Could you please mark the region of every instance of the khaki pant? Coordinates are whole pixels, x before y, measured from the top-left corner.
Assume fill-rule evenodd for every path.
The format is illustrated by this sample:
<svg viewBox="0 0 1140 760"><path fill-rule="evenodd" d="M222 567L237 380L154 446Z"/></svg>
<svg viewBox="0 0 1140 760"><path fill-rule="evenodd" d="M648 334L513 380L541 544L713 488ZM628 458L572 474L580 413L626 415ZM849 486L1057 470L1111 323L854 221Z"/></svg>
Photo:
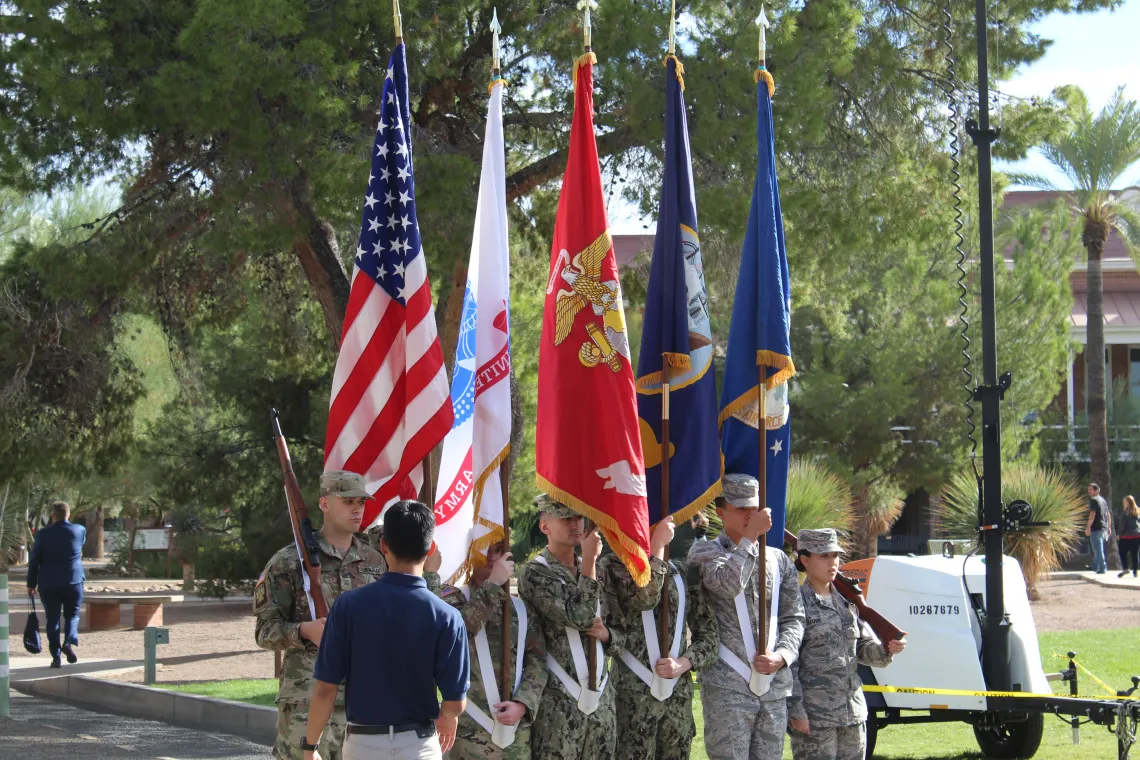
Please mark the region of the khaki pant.
<svg viewBox="0 0 1140 760"><path fill-rule="evenodd" d="M426 738L419 738L415 731L406 731L397 734L383 735L349 734L345 740L342 751L342 760L442 760L442 753L438 733Z"/></svg>

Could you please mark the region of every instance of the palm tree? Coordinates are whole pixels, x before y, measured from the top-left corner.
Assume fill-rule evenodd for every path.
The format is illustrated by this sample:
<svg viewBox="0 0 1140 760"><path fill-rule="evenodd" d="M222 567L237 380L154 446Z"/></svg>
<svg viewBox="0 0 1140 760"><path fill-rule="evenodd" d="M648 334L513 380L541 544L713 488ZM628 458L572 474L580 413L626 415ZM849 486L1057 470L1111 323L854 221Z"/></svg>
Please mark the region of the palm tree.
<svg viewBox="0 0 1140 760"><path fill-rule="evenodd" d="M1140 213L1125 203L1113 188L1128 169L1140 159L1140 111L1137 102L1123 99L1123 87L1118 88L1110 102L1096 115L1091 111L1085 94L1078 87L1066 86L1054 90L1054 95L1068 106L1070 128L1067 135L1044 143L1042 150L1047 160L1065 175L1074 189L1066 191L1083 220L1082 242L1087 254L1087 300L1088 304L1086 366L1092 480L1099 484L1107 503L1112 504L1107 430L1102 258L1105 244L1113 230L1124 240L1134 258L1140 257ZM1053 191L1060 190L1046 178L1036 175L1016 174L1011 177L1016 183Z"/></svg>

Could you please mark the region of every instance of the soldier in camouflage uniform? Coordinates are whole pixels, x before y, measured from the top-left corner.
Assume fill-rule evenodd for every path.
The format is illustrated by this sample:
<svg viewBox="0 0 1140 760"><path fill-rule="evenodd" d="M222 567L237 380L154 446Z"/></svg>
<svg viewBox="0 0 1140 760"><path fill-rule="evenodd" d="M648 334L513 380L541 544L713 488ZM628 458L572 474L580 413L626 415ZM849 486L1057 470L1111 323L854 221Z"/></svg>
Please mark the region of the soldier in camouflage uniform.
<svg viewBox="0 0 1140 760"><path fill-rule="evenodd" d="M594 531L583 537L583 518L568 507L546 496L540 496L536 501L540 511L540 528L548 539L548 547L537 557L524 565L519 581L519 594L536 612L536 625L540 625L546 644L549 676L532 730L532 755L543 760L613 760L616 740L614 689L607 681L611 656L621 649L620 632L606 628L599 613L602 597L599 582L595 580L596 562L601 550L601 537ZM572 694L587 678L579 677L572 652L571 635L579 637L584 649L600 641L607 647L597 662L597 677L602 686L600 700L595 711L588 715L579 710L579 699ZM574 546L582 546L582 557L575 556ZM568 689L561 676L569 679L574 690Z"/></svg>
<svg viewBox="0 0 1140 760"><path fill-rule="evenodd" d="M790 666L795 662L803 634L804 615L795 566L783 551L767 548L766 586L769 605L777 588L775 581L778 572L778 609L773 617L770 606L764 610L767 631L775 630L775 645L759 647L749 664L745 636L755 640L759 596L757 582L759 555L757 541L762 541L772 524L769 510L758 510L758 480L746 474L725 474L721 498L717 497L717 511L725 529L713 540L693 543L689 553L688 562L700 568L703 589L712 605L720 629L719 659L699 674L705 725L705 745L709 760L774 760L781 757L787 725L787 699L792 691ZM758 697L750 690L751 670L774 677L766 693ZM738 616L736 598L741 595L748 612L749 631L742 631Z"/></svg>
<svg viewBox="0 0 1140 760"><path fill-rule="evenodd" d="M255 638L257 645L265 649L284 651L277 701L278 725L274 756L278 760L304 760L299 745L305 734L313 669L325 619L313 620L304 588L304 574L295 543L291 543L272 556L254 590ZM387 569L383 556L355 533L359 530L366 500L370 500L363 476L345 471L333 471L322 474L320 482L320 505L325 521L317 536L321 557L321 589L327 604L331 605L340 594L376 580ZM346 725L343 685L338 693L335 709L320 745L320 755L325 760L340 760Z"/></svg>
<svg viewBox="0 0 1140 760"><path fill-rule="evenodd" d="M905 641L890 641L885 648L859 615L854 605L833 590L832 583L839 568L839 555L843 552L834 529L802 530L798 536L798 564L808 575L800 589L806 616L806 626L797 661L792 665L793 693L788 702L791 742L795 760L863 760L866 748L866 721L868 713L857 668L858 664L884 668L891 663L893 654L905 649Z"/></svg>
<svg viewBox="0 0 1140 760"><path fill-rule="evenodd" d="M503 603L506 597L503 585L512 577L514 564L510 554L504 554L500 543L489 548L487 564L474 570L469 587L443 586L441 597L462 613L468 636L472 672L467 711L460 717L455 744L447 755L448 760L531 760L531 730L549 674L546 667L546 647L541 628L533 610L523 601L511 602L516 613L512 614L509 634L511 643L510 666L511 685L519 683L510 700L490 705L484 679L489 678L497 692L501 692L501 662L503 654ZM518 726L512 745L502 749L491 742L491 732L484 724L494 721L497 711L501 724ZM483 674L475 639L481 631L485 632L493 673ZM526 627L521 679L517 672L517 663L520 617L517 613L517 605L524 605Z"/></svg>
<svg viewBox="0 0 1140 760"><path fill-rule="evenodd" d="M718 649L718 627L712 610L701 594L699 574L663 561L664 549L673 537L673 520L669 518L655 525L651 538L650 581L644 588L638 588L627 568L616 554L606 554L598 560L598 579L604 595L607 627L622 631L623 650L619 653L623 663L615 670L617 711L617 760L684 760L688 758L695 728L692 710L693 685L690 671L707 667L716 661ZM657 639L657 611L663 587L669 592L669 640L671 646L681 610L678 581L685 590L684 628L677 652L661 651ZM651 690L653 672L663 679L676 679L672 694L662 701L656 698ZM653 640L647 642L645 612L650 612ZM650 644L662 656L651 663Z"/></svg>

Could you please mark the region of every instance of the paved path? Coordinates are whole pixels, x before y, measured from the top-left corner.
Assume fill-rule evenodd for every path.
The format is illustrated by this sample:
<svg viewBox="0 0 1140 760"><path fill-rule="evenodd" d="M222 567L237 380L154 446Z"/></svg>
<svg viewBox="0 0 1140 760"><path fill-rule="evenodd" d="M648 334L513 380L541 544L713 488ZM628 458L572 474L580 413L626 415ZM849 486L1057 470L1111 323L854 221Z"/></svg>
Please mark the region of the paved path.
<svg viewBox="0 0 1140 760"><path fill-rule="evenodd" d="M265 760L271 757L271 749L240 738L176 727L158 722L92 712L67 705L11 692L11 719L0 719L0 757L24 760L58 760L65 757L69 760Z"/></svg>

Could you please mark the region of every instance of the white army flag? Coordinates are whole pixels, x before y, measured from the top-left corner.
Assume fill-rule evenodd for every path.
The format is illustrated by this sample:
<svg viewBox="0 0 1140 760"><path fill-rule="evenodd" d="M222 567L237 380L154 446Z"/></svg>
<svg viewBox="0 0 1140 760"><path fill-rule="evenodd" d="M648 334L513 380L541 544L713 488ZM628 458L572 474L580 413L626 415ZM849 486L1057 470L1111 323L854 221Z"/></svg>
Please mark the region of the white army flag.
<svg viewBox="0 0 1140 760"><path fill-rule="evenodd" d="M504 80L492 82L477 209L464 303L452 376L453 427L444 440L435 507L436 541L442 556L441 578L454 583L471 566L485 563L486 549L503 538L503 498L498 469L510 450L511 414L509 333L509 269L502 104Z"/></svg>

